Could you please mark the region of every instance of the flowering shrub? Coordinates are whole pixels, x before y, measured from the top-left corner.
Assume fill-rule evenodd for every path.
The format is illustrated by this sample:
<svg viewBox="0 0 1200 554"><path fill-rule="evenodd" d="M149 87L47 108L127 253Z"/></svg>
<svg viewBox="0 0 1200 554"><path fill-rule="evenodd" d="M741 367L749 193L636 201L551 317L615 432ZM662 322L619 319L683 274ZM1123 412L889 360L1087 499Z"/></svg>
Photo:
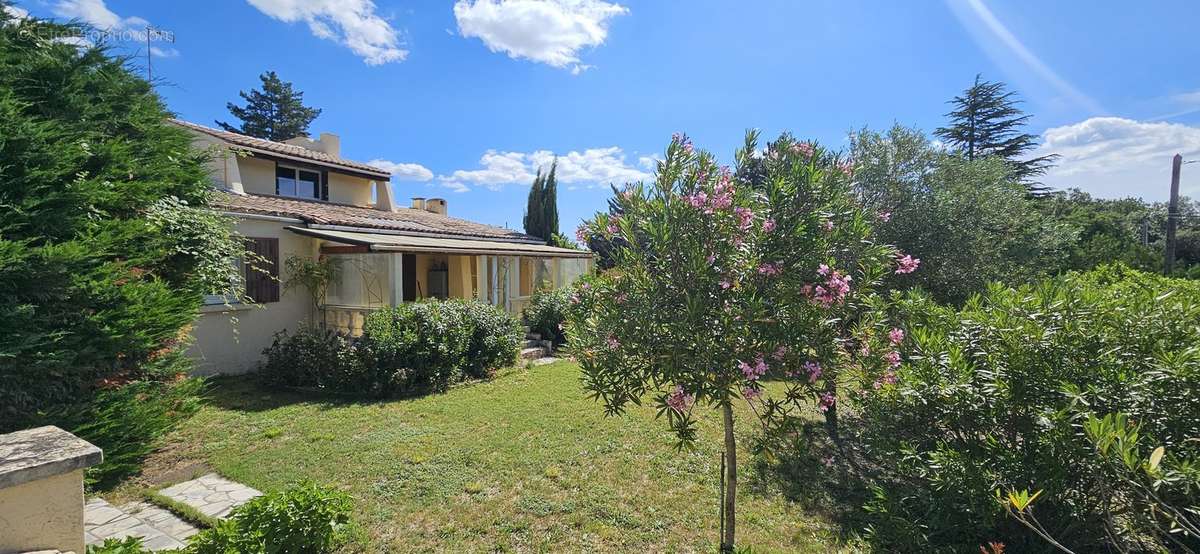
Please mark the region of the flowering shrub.
<svg viewBox="0 0 1200 554"><path fill-rule="evenodd" d="M855 334L868 332L856 319L873 284L889 271L916 269L917 260L897 262L893 248L873 243L870 228L876 214L863 212L849 188L854 165L817 145L784 136L760 152L753 132L737 155L738 170L719 166L710 154L695 149L685 135L673 138L652 184L631 184L609 202L613 209L595 216L581 231L584 239L600 236L612 249L613 268L580 284L568 317L568 337L583 370L585 384L613 414L649 395L684 446L695 440L695 406L717 407L723 412L726 440L725 548L733 547L735 526L736 464L731 403L745 399L766 422L785 422L801 409L819 408L836 430L839 366L846 358L871 358L857 354ZM767 393L762 382L768 379L786 381L786 391L776 397ZM872 367L883 363L883 351L875 350Z"/></svg>
<svg viewBox="0 0 1200 554"><path fill-rule="evenodd" d="M192 537L185 551L190 554L223 554L234 552L241 554L302 553L318 554L331 551L343 540L352 509L351 497L339 490L310 483L300 483L285 490L257 497L234 509L228 518Z"/></svg>
<svg viewBox="0 0 1200 554"><path fill-rule="evenodd" d="M958 312L919 295L907 295L896 304L897 319L905 322L886 339L903 345L912 354L882 383L877 375L860 374L862 393L846 396L861 410L863 451L883 473L871 482L876 498L868 506L873 518L870 539L883 551L977 551L978 545L994 540L1007 544L1010 552L1048 551L1042 532L1076 552L1197 550L1200 537L1189 533L1183 514L1192 514L1191 532L1197 531L1195 514L1200 513L1200 284L1113 267L1018 288L993 286ZM1030 531L1006 514L996 492L1039 491L1034 507L1039 529ZM1162 452L1153 469L1139 461L1161 446ZM1098 423L1122 418L1122 425Z"/></svg>

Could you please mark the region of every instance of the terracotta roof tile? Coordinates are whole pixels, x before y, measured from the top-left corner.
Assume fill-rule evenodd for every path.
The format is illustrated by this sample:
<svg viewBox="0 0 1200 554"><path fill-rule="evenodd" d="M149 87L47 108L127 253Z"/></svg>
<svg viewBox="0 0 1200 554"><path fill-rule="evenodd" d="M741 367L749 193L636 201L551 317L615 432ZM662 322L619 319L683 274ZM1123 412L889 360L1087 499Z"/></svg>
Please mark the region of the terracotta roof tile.
<svg viewBox="0 0 1200 554"><path fill-rule="evenodd" d="M249 194L242 195L219 191L212 198L212 206L232 212L296 218L310 224L331 225L369 229L379 229L441 235L544 242L534 237L512 230L410 208L399 208L392 213L371 208L337 203L265 195Z"/></svg>
<svg viewBox="0 0 1200 554"><path fill-rule="evenodd" d="M264 153L303 159L331 166L358 172L366 172L384 180L390 179L390 171L366 164L349 160L323 152L306 148L296 145L266 140L217 129L177 119L171 119L173 123L196 132L211 136L236 146Z"/></svg>

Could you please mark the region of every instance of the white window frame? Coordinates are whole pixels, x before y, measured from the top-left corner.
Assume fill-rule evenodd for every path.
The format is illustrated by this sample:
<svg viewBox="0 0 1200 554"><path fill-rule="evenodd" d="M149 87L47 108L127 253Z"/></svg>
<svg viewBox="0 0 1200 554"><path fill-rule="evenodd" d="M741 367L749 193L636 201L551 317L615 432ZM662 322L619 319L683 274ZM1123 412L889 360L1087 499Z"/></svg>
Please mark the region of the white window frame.
<svg viewBox="0 0 1200 554"><path fill-rule="evenodd" d="M322 189L325 184L324 179L323 171L309 168L286 164L277 163L275 171L276 187L276 195L282 197L297 198L322 201ZM299 173L302 171L315 174L318 177L315 186L314 196L302 196L297 193L293 194L287 194L279 188L279 169L291 170L293 173L293 180L298 188L299 178Z"/></svg>

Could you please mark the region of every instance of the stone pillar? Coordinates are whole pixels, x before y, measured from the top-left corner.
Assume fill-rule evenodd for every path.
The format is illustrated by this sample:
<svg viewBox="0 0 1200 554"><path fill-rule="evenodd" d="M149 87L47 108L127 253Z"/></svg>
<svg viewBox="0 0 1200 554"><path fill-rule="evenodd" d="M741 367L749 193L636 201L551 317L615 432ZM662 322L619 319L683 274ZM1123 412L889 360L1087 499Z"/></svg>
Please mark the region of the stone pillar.
<svg viewBox="0 0 1200 554"><path fill-rule="evenodd" d="M84 526L83 469L101 463L103 456L99 448L57 427L47 426L0 435L0 554L47 550L81 553L85 551Z"/></svg>

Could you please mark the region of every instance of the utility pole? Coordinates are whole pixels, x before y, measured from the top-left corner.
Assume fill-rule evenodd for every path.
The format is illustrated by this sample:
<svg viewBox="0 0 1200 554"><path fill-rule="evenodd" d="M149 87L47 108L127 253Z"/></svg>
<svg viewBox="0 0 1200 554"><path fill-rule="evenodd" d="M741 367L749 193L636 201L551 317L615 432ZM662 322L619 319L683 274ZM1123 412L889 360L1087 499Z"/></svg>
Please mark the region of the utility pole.
<svg viewBox="0 0 1200 554"><path fill-rule="evenodd" d="M152 63L151 40L151 27L147 24L146 31L146 42L147 64L147 82L152 82Z"/></svg>
<svg viewBox="0 0 1200 554"><path fill-rule="evenodd" d="M1170 276L1174 269L1176 248L1176 233L1178 222L1180 218L1178 203L1182 157L1179 153L1173 156L1171 184L1166 234L1166 245L1164 261L1164 274Z"/></svg>

